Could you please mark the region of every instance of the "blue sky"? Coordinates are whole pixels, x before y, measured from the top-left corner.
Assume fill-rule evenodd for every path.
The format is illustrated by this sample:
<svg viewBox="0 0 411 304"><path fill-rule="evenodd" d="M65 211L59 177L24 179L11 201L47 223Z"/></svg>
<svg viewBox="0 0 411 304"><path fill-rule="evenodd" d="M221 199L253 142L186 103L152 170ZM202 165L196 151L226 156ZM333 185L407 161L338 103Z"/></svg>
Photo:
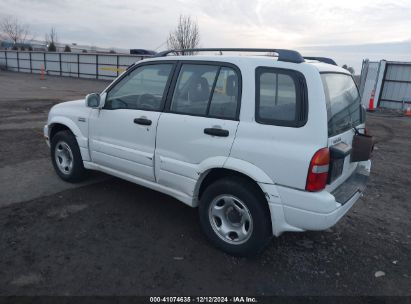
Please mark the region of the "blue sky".
<svg viewBox="0 0 411 304"><path fill-rule="evenodd" d="M201 47L249 47L290 48L299 50L302 54L334 57L339 64L347 63L359 71L363 58L411 61L411 1L399 0L395 1L379 0L312 1L290 0L209 0L205 1L183 0L168 1L164 0L149 1L131 0L108 1L104 0L0 0L0 16L9 15L17 17L21 22L28 24L34 37L41 40L52 26L57 30L59 42L85 44L107 47L160 49L165 48L164 43L170 30L174 28L180 14L189 15L196 19L199 25L201 36Z"/></svg>

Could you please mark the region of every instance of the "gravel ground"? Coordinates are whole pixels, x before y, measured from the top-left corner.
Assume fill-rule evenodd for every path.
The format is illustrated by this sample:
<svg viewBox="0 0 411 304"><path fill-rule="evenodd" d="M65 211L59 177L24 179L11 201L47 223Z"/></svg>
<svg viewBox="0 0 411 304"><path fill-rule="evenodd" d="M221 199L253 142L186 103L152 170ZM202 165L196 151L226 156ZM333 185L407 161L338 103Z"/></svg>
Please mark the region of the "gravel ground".
<svg viewBox="0 0 411 304"><path fill-rule="evenodd" d="M102 90L108 82L54 77L42 81L35 75L0 72L0 92L7 92L0 97L0 207L0 295L233 295L237 294L262 295L411 295L411 234L410 209L411 165L409 153L411 149L411 118L394 118L369 115L367 122L369 130L377 139L371 178L365 195L341 221L331 229L320 232L286 233L275 239L261 255L251 259L231 257L211 247L201 233L196 209L192 209L169 197L115 178L94 174L88 183L73 186L58 180L49 163L49 152L42 138L41 128L52 105L63 100L78 99L90 92Z"/></svg>

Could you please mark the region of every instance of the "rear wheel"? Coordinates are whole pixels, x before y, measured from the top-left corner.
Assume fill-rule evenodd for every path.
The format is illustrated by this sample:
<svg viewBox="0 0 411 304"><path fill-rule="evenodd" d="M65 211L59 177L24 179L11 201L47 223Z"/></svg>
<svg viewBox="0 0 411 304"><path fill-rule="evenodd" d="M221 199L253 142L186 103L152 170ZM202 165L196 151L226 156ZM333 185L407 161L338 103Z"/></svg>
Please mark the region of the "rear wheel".
<svg viewBox="0 0 411 304"><path fill-rule="evenodd" d="M65 130L59 132L55 134L51 140L51 156L53 165L57 174L64 180L70 182L78 182L84 179L87 175L87 171L84 167L80 151L75 137L70 131Z"/></svg>
<svg viewBox="0 0 411 304"><path fill-rule="evenodd" d="M248 256L257 254L261 251L272 237L271 222L267 203L263 195L256 189L254 185L245 179L233 177L218 180L212 184L207 188L202 196L199 209L201 223L203 230L212 243L217 247L230 254L238 256Z"/></svg>

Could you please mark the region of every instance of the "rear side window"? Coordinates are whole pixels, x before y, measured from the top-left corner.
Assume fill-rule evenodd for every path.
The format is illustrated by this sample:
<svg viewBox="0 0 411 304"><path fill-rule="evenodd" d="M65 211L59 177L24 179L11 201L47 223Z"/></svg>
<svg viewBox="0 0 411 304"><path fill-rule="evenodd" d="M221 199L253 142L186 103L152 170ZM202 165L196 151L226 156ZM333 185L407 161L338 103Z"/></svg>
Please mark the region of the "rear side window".
<svg viewBox="0 0 411 304"><path fill-rule="evenodd" d="M222 67L220 70L213 93L209 109L209 115L213 117L232 119L236 118L237 105L238 101L239 89L239 81L237 73L233 69L225 67Z"/></svg>
<svg viewBox="0 0 411 304"><path fill-rule="evenodd" d="M360 124L362 120L360 98L359 92L353 79L350 75L333 73L324 73L321 75L323 83L327 106L328 126L328 136L331 137L346 131Z"/></svg>
<svg viewBox="0 0 411 304"><path fill-rule="evenodd" d="M217 76L219 68L218 66L199 65L183 64L178 78L171 105L171 111L183 114L206 115L212 91L213 84Z"/></svg>
<svg viewBox="0 0 411 304"><path fill-rule="evenodd" d="M257 68L256 79L256 121L260 123L277 125L282 126L299 127L305 124L307 113L306 87L304 77L300 72L274 68Z"/></svg>
<svg viewBox="0 0 411 304"><path fill-rule="evenodd" d="M232 68L218 65L198 64L182 64L176 84L171 102L170 111L175 113L226 119L236 119L237 115L239 98L239 77L236 71Z"/></svg>

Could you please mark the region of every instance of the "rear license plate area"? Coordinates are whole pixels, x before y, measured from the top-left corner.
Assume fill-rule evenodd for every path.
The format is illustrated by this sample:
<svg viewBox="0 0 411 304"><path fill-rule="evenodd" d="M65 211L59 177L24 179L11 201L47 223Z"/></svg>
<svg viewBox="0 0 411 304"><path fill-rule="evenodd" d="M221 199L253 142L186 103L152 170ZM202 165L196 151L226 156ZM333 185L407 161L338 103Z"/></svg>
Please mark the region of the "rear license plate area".
<svg viewBox="0 0 411 304"><path fill-rule="evenodd" d="M351 151L351 146L343 142L341 142L337 144L330 147L330 156L331 156L329 172L328 180L328 184L330 184L339 177L341 176L344 168L344 162L347 156L350 155Z"/></svg>
<svg viewBox="0 0 411 304"><path fill-rule="evenodd" d="M329 175L328 180L328 184L330 184L340 176L341 176L343 171L344 165L344 158L339 158L341 159L331 159L330 164Z"/></svg>

